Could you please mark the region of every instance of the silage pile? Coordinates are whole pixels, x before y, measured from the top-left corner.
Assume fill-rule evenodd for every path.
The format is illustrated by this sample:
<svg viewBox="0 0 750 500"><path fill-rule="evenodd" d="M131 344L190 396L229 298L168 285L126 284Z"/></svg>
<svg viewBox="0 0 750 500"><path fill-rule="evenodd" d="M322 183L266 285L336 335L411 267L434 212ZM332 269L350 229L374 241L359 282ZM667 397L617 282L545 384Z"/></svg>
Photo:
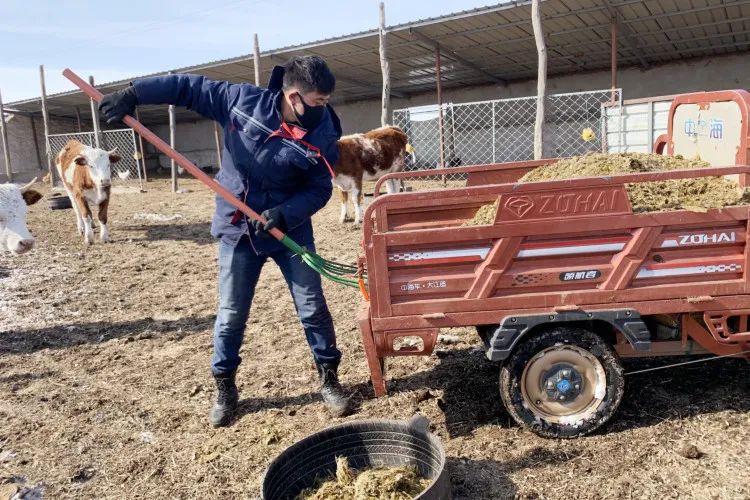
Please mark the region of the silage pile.
<svg viewBox="0 0 750 500"><path fill-rule="evenodd" d="M650 212L680 210L702 211L740 204L747 201L747 196L736 182L722 177L704 177L697 178L651 182L625 185L634 212ZM549 181L587 177L599 177L673 170L706 168L710 166L708 162L702 160L642 153L627 153L611 154L594 153L565 159L552 164L539 167L529 172L521 178L519 182ZM495 204L489 204L480 208L474 218L464 225L479 225L493 223L496 209Z"/></svg>
<svg viewBox="0 0 750 500"><path fill-rule="evenodd" d="M307 488L300 493L296 500L409 500L417 496L429 485L430 481L421 477L415 466L407 465L396 467L382 467L366 469L356 471L351 469L345 457L336 457L336 476L324 481L311 488Z"/></svg>

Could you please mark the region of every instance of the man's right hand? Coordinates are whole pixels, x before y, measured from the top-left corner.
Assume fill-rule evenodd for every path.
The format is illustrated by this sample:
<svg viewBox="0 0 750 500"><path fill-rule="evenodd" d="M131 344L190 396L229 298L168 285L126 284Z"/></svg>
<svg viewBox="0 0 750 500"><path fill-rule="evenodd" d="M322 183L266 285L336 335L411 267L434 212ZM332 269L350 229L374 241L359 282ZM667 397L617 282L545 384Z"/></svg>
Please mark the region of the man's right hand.
<svg viewBox="0 0 750 500"><path fill-rule="evenodd" d="M105 95L102 99L98 107L100 112L106 120L108 124L112 125L121 123L124 116L129 115L133 115L138 102L137 95L133 86L130 85L124 89Z"/></svg>

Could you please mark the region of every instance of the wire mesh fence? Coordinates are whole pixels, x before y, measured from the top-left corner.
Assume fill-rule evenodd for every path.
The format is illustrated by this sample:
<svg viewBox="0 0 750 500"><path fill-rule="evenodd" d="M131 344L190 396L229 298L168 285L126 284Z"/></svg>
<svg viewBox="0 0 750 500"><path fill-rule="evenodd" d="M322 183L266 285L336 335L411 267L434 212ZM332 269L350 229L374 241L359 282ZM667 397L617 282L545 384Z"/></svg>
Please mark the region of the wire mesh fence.
<svg viewBox="0 0 750 500"><path fill-rule="evenodd" d="M113 184L131 185L136 184L143 189L143 164L136 145L136 137L134 131L129 129L109 130L101 132L98 147L109 151L115 148L122 159L116 163L112 164L112 180ZM80 132L78 133L54 134L47 136L49 154L54 158L69 140L76 140L91 147L97 147L95 132Z"/></svg>
<svg viewBox="0 0 750 500"><path fill-rule="evenodd" d="M536 96L468 103L435 105L394 110L394 124L404 129L414 150L407 170L418 170L530 160L534 157L534 126L536 115ZM606 119L622 107L622 94L620 88L550 95L545 99L545 127L544 158L576 156L594 151L605 151ZM444 180L459 180L463 178L459 173L445 176ZM593 134L583 138L582 131L590 128Z"/></svg>

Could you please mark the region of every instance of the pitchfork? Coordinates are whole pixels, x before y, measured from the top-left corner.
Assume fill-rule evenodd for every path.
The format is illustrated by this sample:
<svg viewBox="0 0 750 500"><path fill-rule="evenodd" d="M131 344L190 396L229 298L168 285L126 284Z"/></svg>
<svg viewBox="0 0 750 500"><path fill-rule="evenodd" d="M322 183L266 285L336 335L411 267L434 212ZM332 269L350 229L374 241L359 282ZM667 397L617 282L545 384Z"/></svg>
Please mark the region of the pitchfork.
<svg viewBox="0 0 750 500"><path fill-rule="evenodd" d="M363 296L368 300L367 289L367 276L364 270L355 266L328 260L302 247L277 228L267 231L282 244L297 255L309 266L324 277L337 283L359 288ZM125 116L122 121L133 129L141 136L204 184L210 189L215 192L247 216L264 224L268 221L254 211L217 182L207 175L185 157L171 147L138 121L130 116ZM99 103L103 96L98 90L83 80L70 69L65 69L62 74L71 81L93 100Z"/></svg>

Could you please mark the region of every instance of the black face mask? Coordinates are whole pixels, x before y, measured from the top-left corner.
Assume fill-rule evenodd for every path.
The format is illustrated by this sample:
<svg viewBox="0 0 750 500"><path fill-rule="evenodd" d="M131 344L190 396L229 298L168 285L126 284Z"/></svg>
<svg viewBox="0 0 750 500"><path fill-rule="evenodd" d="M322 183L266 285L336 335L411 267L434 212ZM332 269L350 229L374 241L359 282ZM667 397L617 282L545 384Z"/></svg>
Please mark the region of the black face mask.
<svg viewBox="0 0 750 500"><path fill-rule="evenodd" d="M302 98L302 94L297 93L304 108L304 113L300 116L296 111L295 106L291 106L297 120L302 127L308 130L312 130L322 121L325 110L325 105L313 106L308 105Z"/></svg>

